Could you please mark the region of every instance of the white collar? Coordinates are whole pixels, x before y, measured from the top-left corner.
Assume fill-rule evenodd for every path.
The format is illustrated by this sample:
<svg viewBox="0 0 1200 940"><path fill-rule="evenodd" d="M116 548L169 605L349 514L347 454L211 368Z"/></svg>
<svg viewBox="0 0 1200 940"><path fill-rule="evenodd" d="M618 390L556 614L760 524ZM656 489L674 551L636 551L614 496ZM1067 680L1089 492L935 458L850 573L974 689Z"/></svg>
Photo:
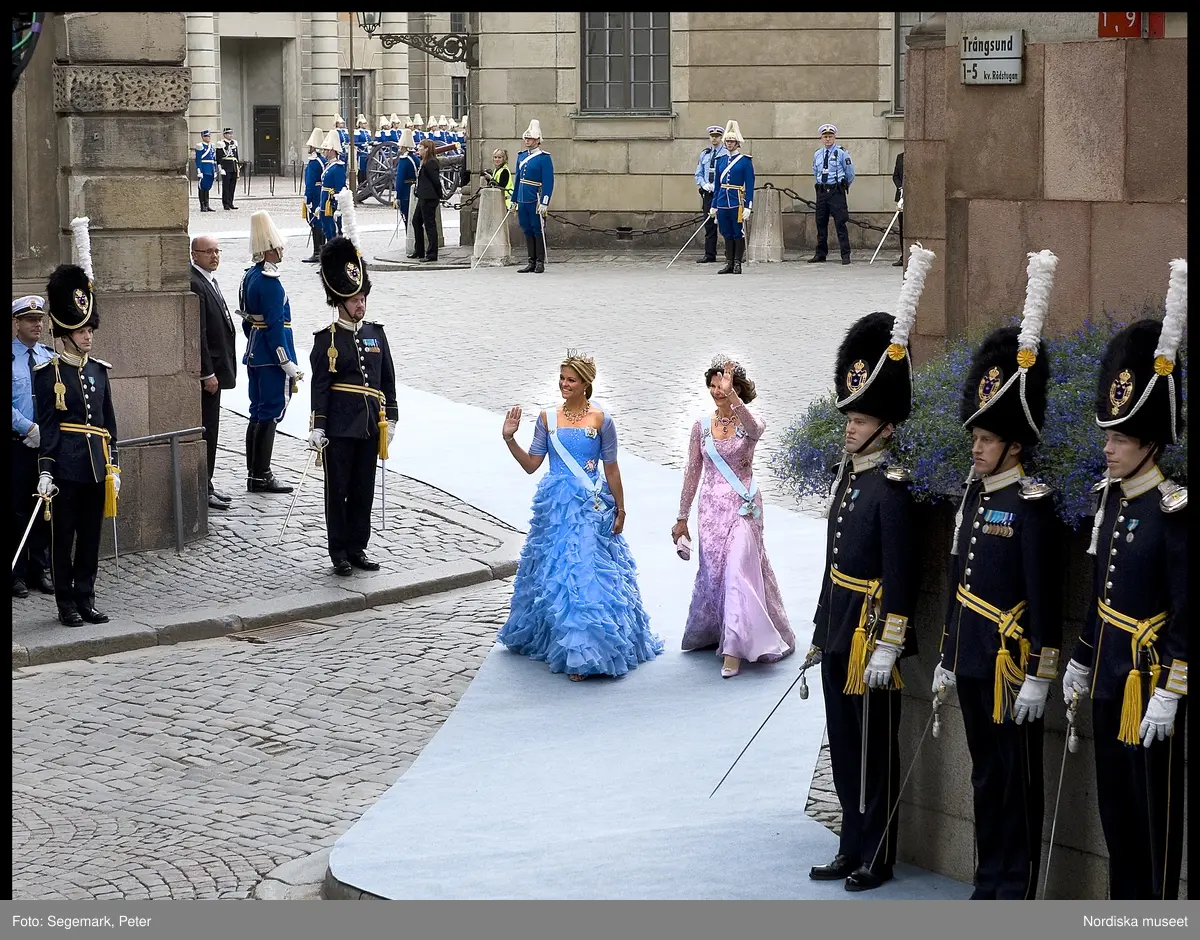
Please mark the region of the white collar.
<svg viewBox="0 0 1200 940"><path fill-rule="evenodd" d="M852 460L852 471L855 473L861 473L873 469L886 460L888 453L885 447L880 449L869 454L865 455L853 455Z"/></svg>
<svg viewBox="0 0 1200 940"><path fill-rule="evenodd" d="M1025 475L1022 465L1018 462L1015 466L1006 471L983 477L984 492L991 493L1006 487L1022 479Z"/></svg>
<svg viewBox="0 0 1200 940"><path fill-rule="evenodd" d="M344 329L355 333L359 331L364 321L362 320L355 322L350 321L342 317L339 317L336 322L338 326Z"/></svg>
<svg viewBox="0 0 1200 940"><path fill-rule="evenodd" d="M540 145L539 145L533 149L526 152L526 157L528 158L543 152Z"/></svg>
<svg viewBox="0 0 1200 940"><path fill-rule="evenodd" d="M1121 480L1121 486L1123 494L1126 499L1133 499L1154 488L1164 481L1165 477L1156 463L1151 463L1149 467L1130 480Z"/></svg>
<svg viewBox="0 0 1200 940"><path fill-rule="evenodd" d="M215 272L211 272L206 270L192 262L191 264L192 268L202 274L209 282L211 284L215 283Z"/></svg>

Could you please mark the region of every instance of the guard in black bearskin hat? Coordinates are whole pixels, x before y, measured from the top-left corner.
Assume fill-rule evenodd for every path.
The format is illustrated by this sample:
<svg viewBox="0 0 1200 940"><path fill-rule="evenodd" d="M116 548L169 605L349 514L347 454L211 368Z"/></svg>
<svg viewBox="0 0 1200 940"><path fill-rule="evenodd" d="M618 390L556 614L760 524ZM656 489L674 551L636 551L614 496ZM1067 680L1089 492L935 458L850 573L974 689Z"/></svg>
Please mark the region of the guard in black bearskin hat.
<svg viewBox="0 0 1200 940"><path fill-rule="evenodd" d="M866 315L851 327L838 351L835 372L837 407L847 418L843 456L833 488L828 524L826 570L816 614L810 660L820 662L833 776L843 815L838 855L829 863L811 868L813 880L845 880L846 891L872 890L891 879L896 855L897 816L887 821L899 794L900 656L916 653L915 636L907 627L917 597L910 519L909 472L888 464L887 442L896 425L909 418L912 390L908 336L934 253L914 244L895 316L883 312Z"/></svg>
<svg viewBox="0 0 1200 940"><path fill-rule="evenodd" d="M337 198L345 235L331 239L321 251L320 269L328 304L335 310L333 323L316 332L310 362L313 376L311 447L323 456L328 551L336 574L346 576L356 567L366 571L379 571L380 565L366 557L378 459L386 461L398 418L394 365L382 324L364 321L371 282L359 248L354 202L349 190L344 188Z"/></svg>
<svg viewBox="0 0 1200 940"><path fill-rule="evenodd" d="M954 579L932 692L944 698L956 689L971 757L977 858L972 899L1032 899L1036 893L1044 812L1042 716L1051 682L1056 678L1061 638L1061 559L1054 547L1062 538L1054 513L1051 488L1028 478L1022 461L1041 438L1050 370L1044 342L1040 339L1058 258L1048 250L1029 254L1027 294L1021 328L1004 327L989 334L975 353L963 392L960 417L972 436L972 466L956 519L950 566Z"/></svg>
<svg viewBox="0 0 1200 940"><path fill-rule="evenodd" d="M60 622L70 627L108 622L109 617L95 608L95 584L103 519L116 516L120 479L116 450L117 431L108 372L112 365L90 356L94 331L100 326L94 296L88 218L72 220L75 251L80 264L62 264L52 272L46 289L54 339L62 341L62 352L35 368L34 387L40 433L38 494L52 499L51 558L56 600Z"/></svg>
<svg viewBox="0 0 1200 940"><path fill-rule="evenodd" d="M1181 374L1177 355L1187 317L1187 262L1172 260L1164 321L1139 320L1115 335L1102 356L1096 399L1097 422L1106 432L1106 475L1100 485L1089 553L1095 555L1095 599L1063 679L1064 697L1069 703L1075 695L1092 698L1097 800L1109 855L1109 899L1177 899L1182 857L1188 640L1186 488L1166 478L1156 462L1164 447L1178 442L1183 427Z"/></svg>

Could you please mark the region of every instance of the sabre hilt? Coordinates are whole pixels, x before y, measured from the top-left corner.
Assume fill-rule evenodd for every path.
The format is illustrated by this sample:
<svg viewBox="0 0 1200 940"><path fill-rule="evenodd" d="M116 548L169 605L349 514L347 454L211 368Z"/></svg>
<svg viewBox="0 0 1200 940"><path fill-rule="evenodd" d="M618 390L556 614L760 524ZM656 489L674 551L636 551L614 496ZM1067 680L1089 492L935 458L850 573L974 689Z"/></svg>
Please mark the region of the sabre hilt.
<svg viewBox="0 0 1200 940"><path fill-rule="evenodd" d="M802 700L806 700L809 696L809 689L805 673L808 669L817 664L819 660L819 652L811 650L800 668L800 676L799 695Z"/></svg>
<svg viewBox="0 0 1200 940"><path fill-rule="evenodd" d="M940 709L946 695L946 687L944 683L939 686L939 688L933 699L932 706L933 713L932 718L932 733L935 738L940 737L941 726Z"/></svg>
<svg viewBox="0 0 1200 940"><path fill-rule="evenodd" d="M1067 710L1068 729L1067 738L1067 748L1070 753L1077 753L1079 746L1079 738L1075 724L1077 711L1079 703L1079 691L1077 688L1072 691L1072 700Z"/></svg>

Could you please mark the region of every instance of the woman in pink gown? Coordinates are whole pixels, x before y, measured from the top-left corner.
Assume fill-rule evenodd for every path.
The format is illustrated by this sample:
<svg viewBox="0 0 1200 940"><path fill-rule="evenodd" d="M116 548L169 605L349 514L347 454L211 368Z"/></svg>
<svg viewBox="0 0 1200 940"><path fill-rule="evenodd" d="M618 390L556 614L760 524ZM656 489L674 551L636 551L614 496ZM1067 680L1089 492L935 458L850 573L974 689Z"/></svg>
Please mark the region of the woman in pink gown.
<svg viewBox="0 0 1200 940"><path fill-rule="evenodd" d="M678 520L671 532L674 541L690 536L687 519L699 486L699 566L682 644L683 651L715 648L723 659L721 675L727 678L738 674L742 661L775 662L795 651L795 638L787 618L777 581L765 552L762 515L762 498L753 479L752 466L755 447L765 430L765 424L754 417L745 406L756 397L754 386L741 366L718 356L704 375L717 410L702 417L692 427Z"/></svg>

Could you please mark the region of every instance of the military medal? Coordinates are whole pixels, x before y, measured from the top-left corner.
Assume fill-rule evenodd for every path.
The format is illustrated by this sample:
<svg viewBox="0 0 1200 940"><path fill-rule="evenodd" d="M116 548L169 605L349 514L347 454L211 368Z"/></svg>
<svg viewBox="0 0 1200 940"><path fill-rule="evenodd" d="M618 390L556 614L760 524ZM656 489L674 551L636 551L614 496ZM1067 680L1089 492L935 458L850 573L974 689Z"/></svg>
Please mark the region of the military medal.
<svg viewBox="0 0 1200 940"><path fill-rule="evenodd" d="M1013 522L1015 518L1015 513L996 510L986 510L982 530L984 534L1008 538L1012 538L1014 534Z"/></svg>
<svg viewBox="0 0 1200 940"><path fill-rule="evenodd" d="M1125 539L1127 543L1131 543L1134 539L1134 531L1137 527L1140 521L1136 519L1130 519L1127 524L1127 534Z"/></svg>
<svg viewBox="0 0 1200 940"><path fill-rule="evenodd" d="M847 506L847 510L852 512L855 507L855 501L859 497L861 490L856 489L851 492L849 501Z"/></svg>

